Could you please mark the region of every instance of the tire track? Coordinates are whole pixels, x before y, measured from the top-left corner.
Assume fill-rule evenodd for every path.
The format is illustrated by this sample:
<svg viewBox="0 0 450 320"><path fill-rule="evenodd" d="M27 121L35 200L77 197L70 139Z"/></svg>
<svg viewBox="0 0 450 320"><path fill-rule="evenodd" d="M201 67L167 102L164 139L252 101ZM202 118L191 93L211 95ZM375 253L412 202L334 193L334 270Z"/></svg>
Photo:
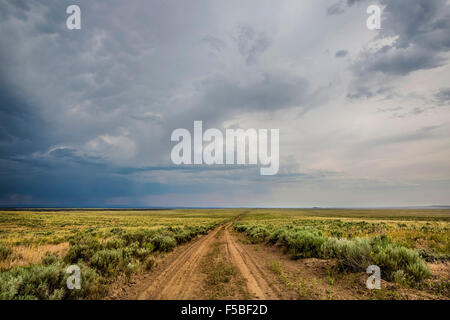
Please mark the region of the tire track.
<svg viewBox="0 0 450 320"><path fill-rule="evenodd" d="M203 275L198 272L198 268L200 259L207 254L208 249L214 240L214 237L223 226L220 226L215 229L194 243L188 249L183 252L160 274L156 278L148 288L138 296L138 300L146 300L151 299L155 300L162 299L191 299L195 297L201 298L194 291L200 287L197 285L203 281Z"/></svg>
<svg viewBox="0 0 450 320"><path fill-rule="evenodd" d="M267 276L263 270L257 264L248 251L244 250L239 242L235 240L228 230L231 224L225 226L226 251L234 265L239 269L243 277L247 279L247 288L249 293L257 299L266 300L275 299L279 299L280 293L266 281Z"/></svg>

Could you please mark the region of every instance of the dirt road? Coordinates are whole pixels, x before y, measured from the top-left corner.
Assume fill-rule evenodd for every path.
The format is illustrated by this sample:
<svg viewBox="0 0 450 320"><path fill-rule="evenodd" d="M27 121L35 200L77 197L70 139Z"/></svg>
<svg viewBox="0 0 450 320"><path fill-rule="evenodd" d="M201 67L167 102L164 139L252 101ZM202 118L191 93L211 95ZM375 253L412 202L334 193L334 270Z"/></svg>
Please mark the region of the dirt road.
<svg viewBox="0 0 450 320"><path fill-rule="evenodd" d="M384 297L365 289L365 282L367 275L363 273L346 276L332 273L336 262L320 259L309 259L293 260L274 246L250 244L243 235L238 234L232 230L232 222L210 231L207 235L200 236L190 242L177 247L174 251L166 254L160 258L157 267L147 272L134 275L129 283L123 284L117 283L117 287L111 289L108 299L146 299L155 300L162 299L191 300L216 299L255 299L259 300L276 299L371 299ZM406 299L421 297L426 299L430 298L417 291L409 292L397 290ZM394 284L389 284L391 291Z"/></svg>
<svg viewBox="0 0 450 320"><path fill-rule="evenodd" d="M231 230L231 223L219 227L191 242L177 249L172 253L165 257L158 267L147 274L139 276L134 280L132 285L121 288L110 298L117 299L137 299L141 300L152 299L207 299L211 297L205 295L210 285L207 281L208 275L204 266L214 264L214 261L208 261L214 247L219 251L222 260L230 263L234 271L233 276L244 281L232 281L230 287L240 282L240 288L232 289L233 294L226 297L234 299L250 298L255 299L282 299L281 290L268 281L274 276L262 268L259 264L265 264L264 260L257 262L251 250L246 250ZM213 270L212 272L221 274L222 270ZM217 256L213 259L217 260Z"/></svg>

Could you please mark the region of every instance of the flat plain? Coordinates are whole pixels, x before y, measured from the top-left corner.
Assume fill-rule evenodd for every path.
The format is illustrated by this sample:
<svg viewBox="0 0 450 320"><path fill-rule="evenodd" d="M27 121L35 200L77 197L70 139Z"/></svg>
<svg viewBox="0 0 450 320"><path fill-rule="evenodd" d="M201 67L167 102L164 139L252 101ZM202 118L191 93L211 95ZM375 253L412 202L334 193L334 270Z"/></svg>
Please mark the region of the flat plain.
<svg viewBox="0 0 450 320"><path fill-rule="evenodd" d="M48 209L44 210L0 210L0 299L449 299L450 261L450 210L446 209L187 209L165 210L128 210ZM66 284L69 275L65 269L74 263L81 268L82 289L69 291ZM381 268L381 289L369 290L366 286L367 274L366 269L371 264Z"/></svg>

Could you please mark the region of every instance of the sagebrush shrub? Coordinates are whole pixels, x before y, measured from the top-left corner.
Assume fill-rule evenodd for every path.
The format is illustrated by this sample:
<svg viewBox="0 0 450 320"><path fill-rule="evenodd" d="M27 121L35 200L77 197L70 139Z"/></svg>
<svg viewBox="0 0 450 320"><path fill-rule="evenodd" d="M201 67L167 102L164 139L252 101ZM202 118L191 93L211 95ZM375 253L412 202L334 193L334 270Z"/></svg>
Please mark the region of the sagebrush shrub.
<svg viewBox="0 0 450 320"><path fill-rule="evenodd" d="M174 235L177 244L181 244L189 241L193 238L194 234L194 233L188 230L185 231L181 231Z"/></svg>
<svg viewBox="0 0 450 320"><path fill-rule="evenodd" d="M279 240L285 231L284 229L281 228L277 229L269 235L268 241L272 244L276 244Z"/></svg>
<svg viewBox="0 0 450 320"><path fill-rule="evenodd" d="M126 246L126 244L125 240L119 238L115 238L107 241L104 245L105 248L108 249L119 249L125 246Z"/></svg>
<svg viewBox="0 0 450 320"><path fill-rule="evenodd" d="M2 244L0 244L0 261L2 261L6 259L12 254L12 250L11 248L6 246Z"/></svg>
<svg viewBox="0 0 450 320"><path fill-rule="evenodd" d="M262 227L253 227L248 230L247 233L252 243L260 243L265 241L267 237L269 237L270 234L269 231Z"/></svg>
<svg viewBox="0 0 450 320"><path fill-rule="evenodd" d="M59 300L63 299L96 298L100 297L104 289L98 282L98 277L94 272L83 265L81 267L81 290L71 290L67 289L67 279L70 275L66 273L66 266L59 261L49 265L41 265L35 264L27 266L23 266L15 267L0 274L0 299L5 300Z"/></svg>
<svg viewBox="0 0 450 320"><path fill-rule="evenodd" d="M136 230L138 231L130 232L125 232L121 234L121 238L125 241L126 245L128 245L135 242L139 243L140 246L144 243L149 241L156 233L160 233L162 231L160 230Z"/></svg>
<svg viewBox="0 0 450 320"><path fill-rule="evenodd" d="M107 274L112 274L118 269L120 264L123 260L123 255L122 250L118 249L104 249L106 250L101 250L95 253L92 258L90 262L91 266L101 272Z"/></svg>
<svg viewBox="0 0 450 320"><path fill-rule="evenodd" d="M41 262L43 263L41 264L48 266L56 263L61 260L57 254L47 251L44 255Z"/></svg>
<svg viewBox="0 0 450 320"><path fill-rule="evenodd" d="M321 249L323 257L335 258L338 260L338 264L341 269L345 269L353 271L364 271L371 263L371 258L372 248L368 240L357 238L352 240L329 238L323 245Z"/></svg>
<svg viewBox="0 0 450 320"><path fill-rule="evenodd" d="M163 227L158 229L129 231L121 228L112 228L107 236L108 240L103 242L99 242L100 234L93 229L84 231L71 237L69 241L70 247L66 255L62 258L55 254L48 252L43 256L41 265L36 264L23 267L16 267L0 273L0 299L74 299L101 298L106 291L106 285L111 282L111 277L119 272L129 277L143 266L148 271L156 265L156 258L150 255L155 251L166 252L171 250L178 244L189 241L197 235L206 233L218 224L214 225L181 227ZM69 264L77 264L81 269L81 290L71 290L67 289L66 281L70 275L65 272ZM0 244L0 259L6 258L12 253L12 249Z"/></svg>
<svg viewBox="0 0 450 320"><path fill-rule="evenodd" d="M291 233L288 237L288 244L287 248L289 252L293 258L297 258L304 257L304 258L311 257L321 257L321 247L325 240L324 238L316 233L307 231L298 231Z"/></svg>
<svg viewBox="0 0 450 320"><path fill-rule="evenodd" d="M390 280L401 277L410 281L420 281L430 276L430 272L424 262L416 251L390 242L389 238L383 237L374 237L369 240L357 238L353 240L347 240L332 238L328 239L322 246L323 257L336 258L340 268L356 272L363 271L370 265L374 264L380 267L383 279Z"/></svg>
<svg viewBox="0 0 450 320"><path fill-rule="evenodd" d="M95 253L102 248L98 240L90 236L79 236L70 240L70 248L68 252L65 257L65 261L71 263L76 263L80 260L83 261L88 262Z"/></svg>
<svg viewBox="0 0 450 320"><path fill-rule="evenodd" d="M170 236L158 235L156 235L151 241L151 242L154 246L156 251L166 252L170 251L176 246L176 242L174 238Z"/></svg>
<svg viewBox="0 0 450 320"><path fill-rule="evenodd" d="M239 232L243 232L247 231L248 227L247 225L243 224L235 224L234 227L235 230Z"/></svg>
<svg viewBox="0 0 450 320"><path fill-rule="evenodd" d="M157 262L156 258L152 256L149 256L145 261L144 266L146 270L150 270L154 267L156 266Z"/></svg>
<svg viewBox="0 0 450 320"><path fill-rule="evenodd" d="M236 224L233 229L245 233L253 243L267 242L281 246L294 258L314 257L319 258L333 258L337 260L339 269L357 272L363 272L372 264L378 265L381 269L383 279L388 280L404 279L409 282L418 282L430 276L430 272L418 252L394 243L385 235L377 236L368 239L354 238L350 240L333 237L323 238L321 232L309 226L301 227L295 224L289 224L284 226L274 227L270 225L254 225ZM345 227L368 229L372 232L387 229L383 223L373 224L365 222L352 223L336 221L334 226ZM342 233L332 230L330 233L341 237Z"/></svg>
<svg viewBox="0 0 450 320"><path fill-rule="evenodd" d="M99 299L104 296L107 291L107 285L103 279L99 276L97 272L86 265L82 263L78 265L81 269L81 290L66 290L68 291L64 299ZM71 275L65 273L64 283L66 288L67 278Z"/></svg>

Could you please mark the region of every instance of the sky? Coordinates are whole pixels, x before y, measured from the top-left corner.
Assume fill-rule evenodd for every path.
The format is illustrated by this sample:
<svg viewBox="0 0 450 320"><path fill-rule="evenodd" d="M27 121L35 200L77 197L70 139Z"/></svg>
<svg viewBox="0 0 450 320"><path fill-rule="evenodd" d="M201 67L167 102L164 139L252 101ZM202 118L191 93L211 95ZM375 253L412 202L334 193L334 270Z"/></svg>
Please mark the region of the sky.
<svg viewBox="0 0 450 320"><path fill-rule="evenodd" d="M449 205L450 197L450 4L448 0L317 0L313 1L281 0L212 1L132 0L0 0L0 206L59 207L246 206L264 207ZM255 166L176 166L171 161L171 133L178 128L193 130L193 120L201 120L205 128L279 129L280 167L277 175L261 176ZM380 30L369 30L366 25L367 6L376 4L382 9ZM68 30L66 8L74 3L81 8L81 30Z"/></svg>

